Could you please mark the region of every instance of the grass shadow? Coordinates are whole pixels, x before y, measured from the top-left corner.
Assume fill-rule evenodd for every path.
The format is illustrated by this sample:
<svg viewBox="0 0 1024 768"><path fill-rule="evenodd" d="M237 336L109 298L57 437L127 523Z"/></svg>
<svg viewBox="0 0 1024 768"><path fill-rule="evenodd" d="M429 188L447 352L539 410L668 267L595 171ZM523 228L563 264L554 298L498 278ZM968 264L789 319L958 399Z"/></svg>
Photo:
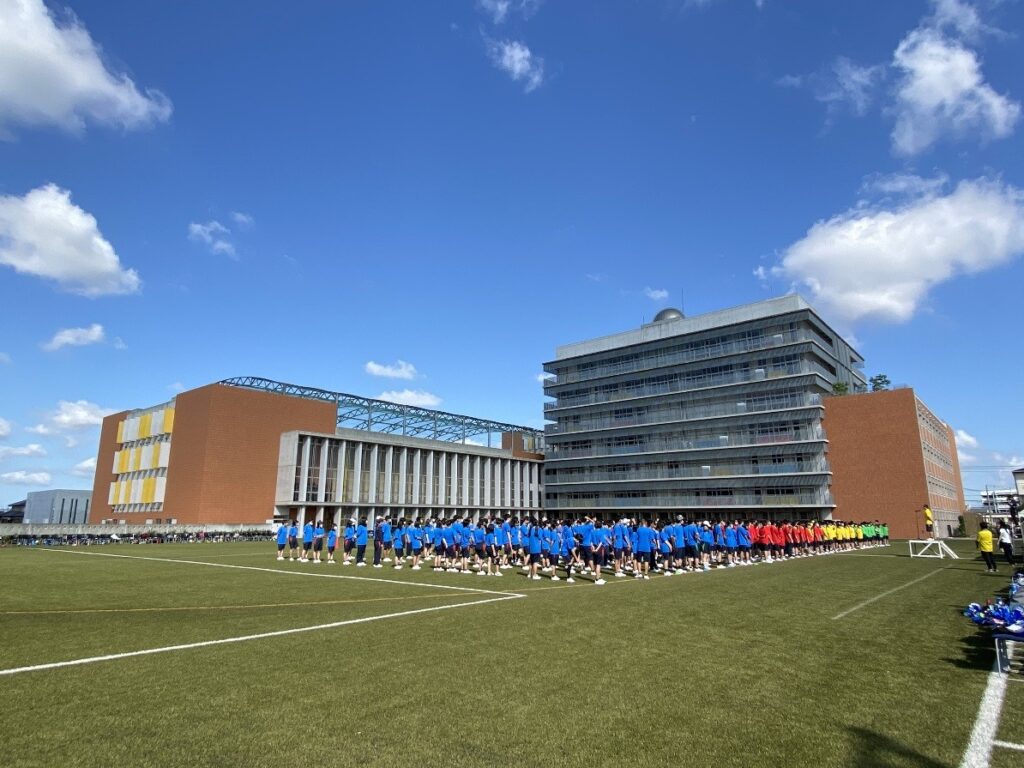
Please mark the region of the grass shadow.
<svg viewBox="0 0 1024 768"><path fill-rule="evenodd" d="M852 749L847 765L853 768L893 768L907 766L913 768L949 768L946 764L922 754L900 742L876 731L859 727L848 728L853 737Z"/></svg>
<svg viewBox="0 0 1024 768"><path fill-rule="evenodd" d="M987 630L980 630L976 633L966 636L961 640L962 658L946 658L945 661L961 669L971 669L983 671L990 671L994 662L995 654L994 641Z"/></svg>

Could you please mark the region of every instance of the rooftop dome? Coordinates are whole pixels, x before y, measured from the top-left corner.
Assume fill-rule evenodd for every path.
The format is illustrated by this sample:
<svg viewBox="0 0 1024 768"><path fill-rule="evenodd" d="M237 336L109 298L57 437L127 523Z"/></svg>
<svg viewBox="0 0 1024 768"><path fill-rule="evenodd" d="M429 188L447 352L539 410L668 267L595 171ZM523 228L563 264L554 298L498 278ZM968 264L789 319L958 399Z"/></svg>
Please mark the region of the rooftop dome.
<svg viewBox="0 0 1024 768"><path fill-rule="evenodd" d="M674 308L665 308L658 312L654 318L654 322L660 322L678 319L683 319L684 317L683 313L679 310Z"/></svg>

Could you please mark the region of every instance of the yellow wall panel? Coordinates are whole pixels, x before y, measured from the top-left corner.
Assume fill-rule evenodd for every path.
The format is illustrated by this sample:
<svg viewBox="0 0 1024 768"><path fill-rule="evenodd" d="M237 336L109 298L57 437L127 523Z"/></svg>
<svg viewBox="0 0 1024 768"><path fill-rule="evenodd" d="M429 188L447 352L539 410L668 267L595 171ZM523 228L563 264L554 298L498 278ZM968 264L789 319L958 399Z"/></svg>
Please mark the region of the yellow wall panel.
<svg viewBox="0 0 1024 768"><path fill-rule="evenodd" d="M131 467L132 471L138 471L141 467L141 447L132 448Z"/></svg>
<svg viewBox="0 0 1024 768"><path fill-rule="evenodd" d="M164 421L164 432L169 433L173 432L173 428L175 413L175 409L172 407L166 410Z"/></svg>
<svg viewBox="0 0 1024 768"><path fill-rule="evenodd" d="M116 441L119 443L124 443L124 438L125 420L123 420L118 423Z"/></svg>
<svg viewBox="0 0 1024 768"><path fill-rule="evenodd" d="M152 414L150 413L146 413L141 416L140 422L139 437L144 438L151 436Z"/></svg>
<svg viewBox="0 0 1024 768"><path fill-rule="evenodd" d="M124 449L126 450L119 451L118 462L118 474L122 474L128 471L128 464L130 456L130 450Z"/></svg>
<svg viewBox="0 0 1024 768"><path fill-rule="evenodd" d="M154 501L155 491L155 478L148 478L143 481L142 502L145 503L151 503Z"/></svg>

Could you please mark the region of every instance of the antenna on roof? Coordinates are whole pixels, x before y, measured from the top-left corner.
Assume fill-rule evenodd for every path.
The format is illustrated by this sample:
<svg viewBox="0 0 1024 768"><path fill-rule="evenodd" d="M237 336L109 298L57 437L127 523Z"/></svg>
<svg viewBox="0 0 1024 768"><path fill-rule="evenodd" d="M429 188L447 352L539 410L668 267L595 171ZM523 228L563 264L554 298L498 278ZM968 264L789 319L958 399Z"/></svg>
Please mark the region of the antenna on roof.
<svg viewBox="0 0 1024 768"><path fill-rule="evenodd" d="M681 313L685 316L685 297L684 290L681 286L680 291L680 295L681 299L680 304L680 309Z"/></svg>

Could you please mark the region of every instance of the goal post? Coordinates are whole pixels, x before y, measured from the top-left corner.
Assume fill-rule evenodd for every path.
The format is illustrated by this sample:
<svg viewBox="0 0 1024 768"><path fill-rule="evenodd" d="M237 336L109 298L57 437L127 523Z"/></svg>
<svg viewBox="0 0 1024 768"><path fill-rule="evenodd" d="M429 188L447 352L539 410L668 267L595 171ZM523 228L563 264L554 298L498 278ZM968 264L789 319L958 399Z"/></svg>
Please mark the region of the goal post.
<svg viewBox="0 0 1024 768"><path fill-rule="evenodd" d="M931 558L941 559L945 558L956 559L960 558L944 541L936 539L918 540L912 539L908 541L910 557Z"/></svg>

